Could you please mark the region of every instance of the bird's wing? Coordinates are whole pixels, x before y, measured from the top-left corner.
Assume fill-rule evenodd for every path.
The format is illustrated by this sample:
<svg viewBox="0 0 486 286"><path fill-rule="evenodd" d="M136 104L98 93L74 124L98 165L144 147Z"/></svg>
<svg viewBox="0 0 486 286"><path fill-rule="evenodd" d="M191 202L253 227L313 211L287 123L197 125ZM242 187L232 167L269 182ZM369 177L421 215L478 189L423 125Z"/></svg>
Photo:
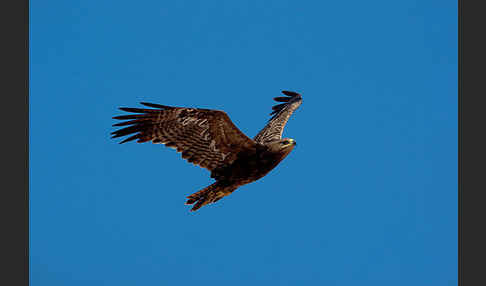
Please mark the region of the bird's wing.
<svg viewBox="0 0 486 286"><path fill-rule="evenodd" d="M119 109L136 114L117 116L113 119L126 120L112 126L128 126L111 133L113 138L129 135L133 135L119 143L123 143L137 139L138 143L150 141L154 143L160 143L173 148L182 153L182 157L192 163L198 165L211 171L217 168L233 162L239 152L254 147L256 143L248 137L236 127L225 112L216 110L192 108L173 107L149 103L140 103L156 109L124 108Z"/></svg>
<svg viewBox="0 0 486 286"><path fill-rule="evenodd" d="M254 141L261 144L265 144L272 141L280 140L285 126L288 120L292 114L302 103L302 97L299 93L288 91L281 91L287 97L277 97L273 99L278 102L283 102L272 107L273 111L270 115L273 115L266 126L254 137Z"/></svg>

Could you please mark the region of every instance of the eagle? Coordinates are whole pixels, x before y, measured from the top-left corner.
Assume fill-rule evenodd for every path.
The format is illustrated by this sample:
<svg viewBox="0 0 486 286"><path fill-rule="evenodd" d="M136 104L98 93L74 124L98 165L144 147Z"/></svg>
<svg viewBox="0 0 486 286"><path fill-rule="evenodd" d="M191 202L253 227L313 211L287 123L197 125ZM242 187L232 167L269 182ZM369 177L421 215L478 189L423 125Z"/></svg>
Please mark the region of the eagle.
<svg viewBox="0 0 486 286"><path fill-rule="evenodd" d="M278 165L293 149L296 145L296 140L289 138L282 138L282 134L287 121L293 113L302 103L302 97L299 93L291 91L281 91L286 96L280 96L273 99L280 103L272 107L271 117L265 127L252 139L239 130L224 111L198 108L175 107L143 102L140 103L148 108L136 108L120 107L119 109L131 114L112 117L123 121L112 125L117 127L125 126L111 133L112 138L132 135L120 142L120 144L134 140L138 143L149 142L163 145L176 149L187 161L210 171L210 177L216 179L214 183L188 196L186 204L192 206L191 211L195 211L205 205L216 202L234 191L241 186L255 181L263 177Z"/></svg>

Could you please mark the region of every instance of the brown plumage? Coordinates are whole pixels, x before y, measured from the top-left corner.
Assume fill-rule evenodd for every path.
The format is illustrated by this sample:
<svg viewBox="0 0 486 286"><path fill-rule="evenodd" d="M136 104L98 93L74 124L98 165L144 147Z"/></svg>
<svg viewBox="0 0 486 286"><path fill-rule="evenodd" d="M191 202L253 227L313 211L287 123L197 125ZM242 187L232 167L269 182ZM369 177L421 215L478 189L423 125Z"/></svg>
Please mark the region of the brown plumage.
<svg viewBox="0 0 486 286"><path fill-rule="evenodd" d="M123 111L134 113L132 114L113 117L114 119L125 120L112 126L127 126L111 133L113 138L131 135L119 143L135 140L139 143L150 141L174 148L189 162L209 170L216 182L209 186L189 196L186 204L195 204L190 211L194 211L207 204L213 203L230 194L239 187L259 179L264 176L275 167L290 153L296 144L293 139L281 138L284 127L290 116L302 104L302 98L300 94L288 91L283 91L284 97L277 97L273 99L282 103L274 106L271 119L253 140L248 137L236 127L224 111L194 108L173 107L150 103L140 103L154 109L140 108L119 108Z"/></svg>

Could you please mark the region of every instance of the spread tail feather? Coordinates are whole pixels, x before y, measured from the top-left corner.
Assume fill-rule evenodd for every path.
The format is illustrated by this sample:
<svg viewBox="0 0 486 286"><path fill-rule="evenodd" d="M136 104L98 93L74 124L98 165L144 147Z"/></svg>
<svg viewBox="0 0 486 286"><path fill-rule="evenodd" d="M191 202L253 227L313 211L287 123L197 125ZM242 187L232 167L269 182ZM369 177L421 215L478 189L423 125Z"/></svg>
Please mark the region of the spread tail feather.
<svg viewBox="0 0 486 286"><path fill-rule="evenodd" d="M187 197L188 199L185 204L189 205L194 204L190 211L195 211L205 205L216 202L225 196L228 195L236 189L230 186L225 186L219 182L216 182L211 185L195 193L194 193Z"/></svg>

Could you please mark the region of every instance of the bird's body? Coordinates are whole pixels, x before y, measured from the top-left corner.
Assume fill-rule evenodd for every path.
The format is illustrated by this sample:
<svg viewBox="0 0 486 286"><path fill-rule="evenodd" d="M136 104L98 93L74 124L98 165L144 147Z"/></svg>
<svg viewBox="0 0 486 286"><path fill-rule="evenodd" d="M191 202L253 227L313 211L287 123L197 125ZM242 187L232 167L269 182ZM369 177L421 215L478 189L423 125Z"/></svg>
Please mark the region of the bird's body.
<svg viewBox="0 0 486 286"><path fill-rule="evenodd" d="M293 139L281 138L284 126L293 111L299 107L303 100L299 93L283 91L289 97L278 97L274 99L284 103L274 106L270 122L252 140L240 131L231 121L225 112L221 111L205 109L173 107L147 103L141 104L158 109L119 108L124 111L139 113L114 117L115 119L128 120L114 125L119 126L131 125L122 129L112 132L114 138L131 134L135 134L120 143L137 139L139 143L150 141L172 147L182 153L182 157L192 163L198 165L211 171L211 177L215 179L215 183L189 196L186 204L195 204L191 210L194 211L207 204L216 202L223 197L230 194L239 187L257 180L264 176L279 164L293 149L296 144Z"/></svg>

